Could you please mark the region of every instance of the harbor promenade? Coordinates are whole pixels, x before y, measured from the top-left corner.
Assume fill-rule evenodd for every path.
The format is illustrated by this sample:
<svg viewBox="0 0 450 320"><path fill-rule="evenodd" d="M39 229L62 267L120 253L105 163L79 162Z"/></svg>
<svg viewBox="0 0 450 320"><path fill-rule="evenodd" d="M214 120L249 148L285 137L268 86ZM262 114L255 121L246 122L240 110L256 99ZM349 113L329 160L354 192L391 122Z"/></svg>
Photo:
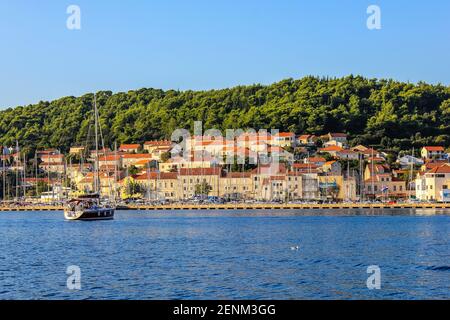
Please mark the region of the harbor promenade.
<svg viewBox="0 0 450 320"><path fill-rule="evenodd" d="M152 205L133 205L119 206L116 210L140 210L144 211L155 210L165 210L169 211L182 210L306 210L341 209L450 209L450 203L419 203L415 204L407 203L390 204L386 203L350 203L328 204L285 204L259 203L215 204L188 204L174 203L176 204ZM61 206L41 205L29 205L27 206L0 206L0 211L61 211L65 208Z"/></svg>

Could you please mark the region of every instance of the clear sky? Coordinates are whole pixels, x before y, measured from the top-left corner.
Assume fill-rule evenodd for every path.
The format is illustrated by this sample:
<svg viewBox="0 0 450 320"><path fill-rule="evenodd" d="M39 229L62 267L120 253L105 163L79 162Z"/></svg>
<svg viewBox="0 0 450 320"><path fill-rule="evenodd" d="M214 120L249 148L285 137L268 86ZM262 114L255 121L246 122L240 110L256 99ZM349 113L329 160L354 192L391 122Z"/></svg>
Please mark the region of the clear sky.
<svg viewBox="0 0 450 320"><path fill-rule="evenodd" d="M414 82L421 81L450 85L450 1L446 0L309 0L131 0L127 1L111 0L0 0L0 108L21 105L100 90L124 91L146 87L169 89L210 89L257 83L269 84L289 77L298 78L306 75L339 76L358 74L369 77L382 77ZM381 9L381 30L370 30L366 27L367 7L376 3ZM81 10L81 30L66 29L67 6L77 4Z"/></svg>

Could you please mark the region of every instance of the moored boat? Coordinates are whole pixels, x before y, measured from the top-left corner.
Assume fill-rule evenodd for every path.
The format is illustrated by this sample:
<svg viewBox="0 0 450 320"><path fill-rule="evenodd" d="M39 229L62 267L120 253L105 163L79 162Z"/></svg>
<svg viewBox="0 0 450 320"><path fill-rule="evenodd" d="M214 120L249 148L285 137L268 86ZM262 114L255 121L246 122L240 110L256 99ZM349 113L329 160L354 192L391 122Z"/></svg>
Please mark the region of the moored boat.
<svg viewBox="0 0 450 320"><path fill-rule="evenodd" d="M67 220L110 220L114 219L115 208L109 205L100 203L100 199L99 195L86 195L72 200L68 202L66 209L64 211L64 215Z"/></svg>
<svg viewBox="0 0 450 320"><path fill-rule="evenodd" d="M98 131L100 131L100 136L102 140L102 146L104 151L104 146L103 137L101 133L101 129L98 124L98 111L96 101L96 97L94 94L94 111L95 133L95 157L93 189L95 193L91 194L87 194L71 200L68 202L64 211L64 217L68 220L112 220L114 217L115 207L108 203L101 200L101 190L99 172L99 154L98 150L99 146L98 139Z"/></svg>

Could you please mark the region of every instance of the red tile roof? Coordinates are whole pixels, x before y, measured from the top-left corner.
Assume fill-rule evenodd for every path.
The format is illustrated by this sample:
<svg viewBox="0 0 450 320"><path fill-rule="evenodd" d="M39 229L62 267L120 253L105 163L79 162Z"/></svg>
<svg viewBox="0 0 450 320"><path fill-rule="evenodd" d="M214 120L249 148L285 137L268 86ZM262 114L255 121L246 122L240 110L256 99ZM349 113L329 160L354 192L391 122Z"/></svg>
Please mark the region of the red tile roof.
<svg viewBox="0 0 450 320"><path fill-rule="evenodd" d="M251 176L251 172L227 172L224 177L227 178L250 178Z"/></svg>
<svg viewBox="0 0 450 320"><path fill-rule="evenodd" d="M326 159L322 157L310 157L305 159L307 160L307 161L311 163L316 162L326 162Z"/></svg>
<svg viewBox="0 0 450 320"><path fill-rule="evenodd" d="M290 137L295 136L295 134L290 132L278 132L280 133L273 135L276 137Z"/></svg>
<svg viewBox="0 0 450 320"><path fill-rule="evenodd" d="M424 146L423 148L428 151L444 151L444 148L441 146Z"/></svg>
<svg viewBox="0 0 450 320"><path fill-rule="evenodd" d="M347 137L347 134L343 133L330 133L330 136L333 137Z"/></svg>
<svg viewBox="0 0 450 320"><path fill-rule="evenodd" d="M327 152L340 151L344 150L344 149L338 146L330 146L323 148L319 149L320 152Z"/></svg>
<svg viewBox="0 0 450 320"><path fill-rule="evenodd" d="M119 150L136 149L139 149L140 148L140 144L123 144L119 147Z"/></svg>
<svg viewBox="0 0 450 320"><path fill-rule="evenodd" d="M181 168L180 171L180 175L219 175L221 172L221 168L215 167L213 168Z"/></svg>
<svg viewBox="0 0 450 320"><path fill-rule="evenodd" d="M293 168L299 169L306 168L317 168L317 165L316 165L312 163L294 163L293 166Z"/></svg>
<svg viewBox="0 0 450 320"><path fill-rule="evenodd" d="M119 155L115 156L117 155L108 155L106 156L100 156L99 159L100 163L102 161L116 161L120 160L120 156Z"/></svg>
<svg viewBox="0 0 450 320"><path fill-rule="evenodd" d="M146 141L144 144L144 145L149 146L169 146L171 145L171 141L167 140L154 140L152 141Z"/></svg>
<svg viewBox="0 0 450 320"><path fill-rule="evenodd" d="M124 159L150 159L153 157L149 154L123 154L122 157Z"/></svg>
<svg viewBox="0 0 450 320"><path fill-rule="evenodd" d="M427 172L428 173L443 173L445 174L450 173L450 164L442 164L444 165L437 166Z"/></svg>
<svg viewBox="0 0 450 320"><path fill-rule="evenodd" d="M153 172L145 173L141 174L133 177L134 179L142 181L149 180L157 180L155 179L164 180L177 179L179 173L175 172L157 172L151 171Z"/></svg>

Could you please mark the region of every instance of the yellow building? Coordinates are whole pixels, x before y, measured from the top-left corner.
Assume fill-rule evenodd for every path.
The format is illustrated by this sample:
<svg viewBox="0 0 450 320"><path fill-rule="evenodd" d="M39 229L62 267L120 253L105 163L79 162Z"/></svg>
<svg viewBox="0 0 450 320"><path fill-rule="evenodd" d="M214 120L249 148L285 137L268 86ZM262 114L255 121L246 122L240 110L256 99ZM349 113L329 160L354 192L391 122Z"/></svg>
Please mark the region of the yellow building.
<svg viewBox="0 0 450 320"><path fill-rule="evenodd" d="M324 175L319 177L319 184L321 191L322 197L327 197L342 201L357 201L357 190L356 179L353 177L344 178L342 175Z"/></svg>
<svg viewBox="0 0 450 320"><path fill-rule="evenodd" d="M145 172L136 177L135 176L135 181L143 186L144 191L142 195L144 199L153 200L174 200L179 199L177 194L178 186L178 174L175 172Z"/></svg>
<svg viewBox="0 0 450 320"><path fill-rule="evenodd" d="M175 172L181 169L207 168L210 168L218 162L215 158L207 157L203 157L203 159L200 159L189 161L180 156L179 156L168 159L166 162L161 162L158 164L159 168L159 171L164 172Z"/></svg>
<svg viewBox="0 0 450 320"><path fill-rule="evenodd" d="M423 201L450 201L449 188L450 190L450 164L443 164L424 173L420 173L418 174L415 182L416 186L416 198Z"/></svg>
<svg viewBox="0 0 450 320"><path fill-rule="evenodd" d="M444 148L441 146L426 146L421 149L421 157L424 159L441 159L445 152Z"/></svg>
<svg viewBox="0 0 450 320"><path fill-rule="evenodd" d="M220 179L219 193L220 197L228 198L237 200L242 199L248 199L252 198L252 192L253 194L252 186L251 173L247 172L232 172L222 175Z"/></svg>
<svg viewBox="0 0 450 320"><path fill-rule="evenodd" d="M179 174L179 179L178 188L176 193L179 198L186 199L192 198L196 193L196 188L203 183L207 183L211 189L208 195L213 196L220 197L220 182L221 168L217 167L211 168L184 168L180 169Z"/></svg>

